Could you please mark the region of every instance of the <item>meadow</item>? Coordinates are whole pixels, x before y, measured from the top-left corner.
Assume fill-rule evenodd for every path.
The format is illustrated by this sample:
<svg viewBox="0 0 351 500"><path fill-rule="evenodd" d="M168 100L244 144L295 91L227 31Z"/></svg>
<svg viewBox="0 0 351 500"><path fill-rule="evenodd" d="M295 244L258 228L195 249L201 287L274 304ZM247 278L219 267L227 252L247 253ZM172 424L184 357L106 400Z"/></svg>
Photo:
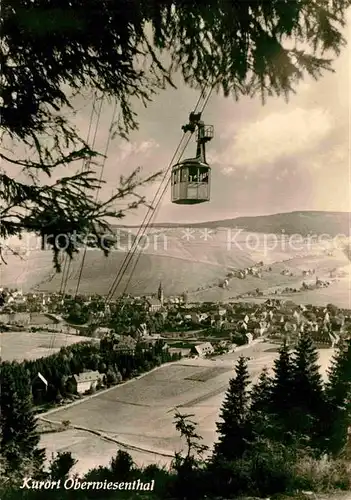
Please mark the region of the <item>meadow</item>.
<svg viewBox="0 0 351 500"><path fill-rule="evenodd" d="M15 361L32 360L51 355L59 351L61 347L68 346L79 342L88 341L92 341L92 339L87 337L59 333L43 332L38 332L15 331L11 332L0 332L1 359L4 361Z"/></svg>
<svg viewBox="0 0 351 500"><path fill-rule="evenodd" d="M58 422L69 420L72 427L64 432L42 435L42 445L46 447L49 454L62 450L71 450L74 456L79 459L77 472L82 472L88 468L108 463L111 457L119 448L128 450L139 465L155 462L170 463L174 451L183 448L178 434L173 425L174 414L177 407L181 413L193 414L204 443L211 446L215 440L218 412L230 379L233 375L233 368L235 361L241 353L252 358L249 362L249 371L254 381L264 366L270 367L277 354L276 346L261 342L238 351L212 359L187 359L155 370L139 378L92 397L73 406L51 411L43 416L51 421ZM320 351L320 363L324 372L330 360L332 349ZM95 433L100 433L100 438Z"/></svg>

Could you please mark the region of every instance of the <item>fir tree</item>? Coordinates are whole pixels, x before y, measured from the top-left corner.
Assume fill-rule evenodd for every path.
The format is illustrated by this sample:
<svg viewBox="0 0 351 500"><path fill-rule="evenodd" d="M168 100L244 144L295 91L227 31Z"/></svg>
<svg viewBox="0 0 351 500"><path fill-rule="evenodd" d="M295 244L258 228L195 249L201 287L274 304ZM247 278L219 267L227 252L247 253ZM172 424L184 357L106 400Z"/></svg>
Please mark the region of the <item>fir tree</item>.
<svg viewBox="0 0 351 500"><path fill-rule="evenodd" d="M134 468L134 464L133 460L131 456L128 452L122 450L118 450L117 455L111 459L110 466L111 471L115 480L129 480Z"/></svg>
<svg viewBox="0 0 351 500"><path fill-rule="evenodd" d="M76 465L77 461L72 456L71 452L58 452L57 456L51 461L49 469L50 479L54 481L62 480L62 481L66 479L74 466Z"/></svg>
<svg viewBox="0 0 351 500"><path fill-rule="evenodd" d="M284 342L279 351L279 357L274 361L273 376L271 390L271 399L269 407L269 412L272 416L274 420L275 434L275 438L291 443L290 420L291 399L292 391L292 366L290 350L286 342Z"/></svg>
<svg viewBox="0 0 351 500"><path fill-rule="evenodd" d="M1 396L0 401L1 413L0 417L1 427L1 450L4 463L5 474L15 480L21 474L29 473L33 476L41 473L43 463L44 455L42 451L38 449L39 439L39 435L36 429L36 421L33 413L30 380L24 366L14 362L15 363L3 363L1 371Z"/></svg>
<svg viewBox="0 0 351 500"><path fill-rule="evenodd" d="M328 372L328 382L326 386L326 393L328 408L327 414L328 418L327 425L328 450L333 454L337 454L343 450L347 442L348 436L348 429L351 425L351 339L346 342L341 344L337 352L332 361L331 367Z"/></svg>
<svg viewBox="0 0 351 500"><path fill-rule="evenodd" d="M272 395L272 380L269 375L268 369L266 366L262 371L256 384L252 387L251 394L251 402L250 411L257 412L266 412L269 408Z"/></svg>
<svg viewBox="0 0 351 500"><path fill-rule="evenodd" d="M320 431L326 411L323 387L323 383L318 362L318 352L310 336L308 335L302 335L299 340L294 353L292 368L291 414L292 418L291 423L299 441L309 446L316 447L320 446Z"/></svg>
<svg viewBox="0 0 351 500"><path fill-rule="evenodd" d="M247 418L250 398L248 388L250 381L247 364L247 360L243 357L240 357L235 368L236 376L230 380L229 385L221 411L220 415L221 421L217 423L217 429L219 436L219 440L214 449L214 462L219 460L230 461L242 456L247 447L248 431L248 423Z"/></svg>
<svg viewBox="0 0 351 500"><path fill-rule="evenodd" d="M266 366L262 371L256 384L252 388L251 393L250 416L250 420L253 431L253 436L255 441L263 437L268 437L272 435L272 419L270 416L270 412L272 397L272 386L273 382L268 372L268 368Z"/></svg>

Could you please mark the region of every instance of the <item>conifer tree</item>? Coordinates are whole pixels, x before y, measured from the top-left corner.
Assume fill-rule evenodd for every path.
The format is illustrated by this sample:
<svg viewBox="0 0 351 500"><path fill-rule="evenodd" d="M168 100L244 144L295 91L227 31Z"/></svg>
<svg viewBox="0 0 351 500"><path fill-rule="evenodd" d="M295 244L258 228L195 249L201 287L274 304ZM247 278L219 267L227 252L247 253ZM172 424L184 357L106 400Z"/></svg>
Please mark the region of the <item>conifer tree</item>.
<svg viewBox="0 0 351 500"><path fill-rule="evenodd" d="M58 452L55 458L51 461L49 471L51 480L55 481L62 480L62 481L68 477L70 472L77 462L72 456L71 452Z"/></svg>
<svg viewBox="0 0 351 500"><path fill-rule="evenodd" d="M133 460L131 456L128 452L122 450L118 450L117 455L111 459L110 466L111 471L114 479L119 480L129 480L132 472L134 468L134 464Z"/></svg>
<svg viewBox="0 0 351 500"><path fill-rule="evenodd" d="M250 410L256 412L264 412L268 410L270 404L272 392L272 380L269 375L268 368L264 367L262 371L256 384L252 386L251 395L251 403Z"/></svg>
<svg viewBox="0 0 351 500"><path fill-rule="evenodd" d="M318 352L310 336L308 335L302 335L299 340L294 353L292 368L292 390L291 394L292 418L291 424L299 440L303 443L312 447L318 447L320 444L320 430L326 410L322 379L318 362Z"/></svg>
<svg viewBox="0 0 351 500"><path fill-rule="evenodd" d="M250 416L250 420L254 434L254 439L256 440L264 437L268 437L272 435L272 420L270 417L270 413L272 397L272 387L273 383L272 379L269 375L268 369L266 366L262 371L256 384L252 388L251 393Z"/></svg>
<svg viewBox="0 0 351 500"><path fill-rule="evenodd" d="M250 397L248 387L250 383L250 379L248 371L247 361L244 357L240 357L235 368L236 376L230 380L229 385L221 411L220 415L221 421L217 423L217 429L219 436L219 440L214 449L214 461L222 460L229 461L233 460L242 456L247 447L248 431L248 423L247 419L249 406Z"/></svg>
<svg viewBox="0 0 351 500"><path fill-rule="evenodd" d="M285 341L279 350L279 356L274 362L272 386L271 387L271 397L269 413L271 414L274 419L275 433L276 431L275 437L283 441L291 442L290 415L292 388L292 366L290 350L286 342Z"/></svg>
<svg viewBox="0 0 351 500"><path fill-rule="evenodd" d="M341 344L337 352L332 361L331 367L328 372L328 381L326 387L326 393L328 409L327 414L328 420L326 433L328 440L328 444L327 448L332 454L336 454L343 450L347 442L348 433L348 429L351 425L351 338L346 342Z"/></svg>
<svg viewBox="0 0 351 500"><path fill-rule="evenodd" d="M36 429L36 423L32 408L32 401L30 381L26 369L20 364L14 362L12 363L3 363L1 371L1 387L0 406L1 410L0 419L2 433L1 434L1 451L4 463L3 465L6 475L15 480L21 473L24 474L29 472L32 476L41 472L44 456L43 452L38 449L39 439L39 435Z"/></svg>

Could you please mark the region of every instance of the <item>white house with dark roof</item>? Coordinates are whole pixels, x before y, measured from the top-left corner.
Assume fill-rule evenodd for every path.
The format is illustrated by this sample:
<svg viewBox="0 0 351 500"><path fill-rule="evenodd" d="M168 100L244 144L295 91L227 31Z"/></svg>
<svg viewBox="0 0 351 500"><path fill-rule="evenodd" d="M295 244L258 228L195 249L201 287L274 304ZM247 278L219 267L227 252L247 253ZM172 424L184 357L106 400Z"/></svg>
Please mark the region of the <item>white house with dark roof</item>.
<svg viewBox="0 0 351 500"><path fill-rule="evenodd" d="M102 379L102 375L97 371L88 371L78 374L80 375L74 375L73 378L76 384L78 394L83 394L91 389L95 389L98 382Z"/></svg>
<svg viewBox="0 0 351 500"><path fill-rule="evenodd" d="M191 350L192 353L196 354L201 357L204 357L213 353L214 351L214 349L211 343L210 342L206 342L204 343L193 346L193 347Z"/></svg>

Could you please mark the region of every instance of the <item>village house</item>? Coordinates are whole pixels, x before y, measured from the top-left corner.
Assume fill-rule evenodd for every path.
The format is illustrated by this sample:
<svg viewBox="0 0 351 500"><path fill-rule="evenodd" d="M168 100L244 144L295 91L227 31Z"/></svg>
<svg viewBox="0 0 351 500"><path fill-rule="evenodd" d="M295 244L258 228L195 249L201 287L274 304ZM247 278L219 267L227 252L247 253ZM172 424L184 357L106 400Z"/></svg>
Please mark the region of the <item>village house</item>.
<svg viewBox="0 0 351 500"><path fill-rule="evenodd" d="M192 312L190 316L193 323L200 324L205 321L208 317L208 314L206 313L202 313Z"/></svg>
<svg viewBox="0 0 351 500"><path fill-rule="evenodd" d="M111 328L99 326L94 331L94 336L99 338L103 338L103 337L112 333L113 331Z"/></svg>
<svg viewBox="0 0 351 500"><path fill-rule="evenodd" d="M217 328L221 328L226 322L224 318L221 316L217 314L211 316L211 326L216 326Z"/></svg>
<svg viewBox="0 0 351 500"><path fill-rule="evenodd" d="M38 372L36 376L32 379L31 384L33 393L35 391L36 394L44 394L47 390L48 385L48 381L43 377L41 373Z"/></svg>
<svg viewBox="0 0 351 500"><path fill-rule="evenodd" d="M227 310L225 308L219 307L218 308L215 312L217 314L221 317L222 317L226 316L227 312Z"/></svg>
<svg viewBox="0 0 351 500"><path fill-rule="evenodd" d="M160 312L160 314L164 321L165 320L166 320L168 316L168 312L163 308L165 307L163 307Z"/></svg>
<svg viewBox="0 0 351 500"><path fill-rule="evenodd" d="M218 327L220 327L225 323L226 319L227 310L221 307L217 307L210 317L211 325L215 325Z"/></svg>
<svg viewBox="0 0 351 500"><path fill-rule="evenodd" d="M191 349L189 348L173 347L169 347L169 349L168 349L170 354L180 354L183 358L186 357L190 356L191 352Z"/></svg>
<svg viewBox="0 0 351 500"><path fill-rule="evenodd" d="M251 344L253 340L253 334L251 333L247 333L246 336L248 345L249 344Z"/></svg>
<svg viewBox="0 0 351 500"><path fill-rule="evenodd" d="M334 323L341 328L342 327L345 325L345 318L344 314L340 312L333 318L333 323Z"/></svg>
<svg viewBox="0 0 351 500"><path fill-rule="evenodd" d="M222 340L217 344L217 348L224 349L229 353L234 352L235 348L236 348L236 344L234 344L230 341L226 340Z"/></svg>
<svg viewBox="0 0 351 500"><path fill-rule="evenodd" d="M163 308L162 303L159 298L154 297L150 297L146 299L146 304L148 312L153 313L158 312Z"/></svg>
<svg viewBox="0 0 351 500"><path fill-rule="evenodd" d="M296 310L295 310L293 314L293 317L297 325L300 325L302 321L302 315L300 311Z"/></svg>
<svg viewBox="0 0 351 500"><path fill-rule="evenodd" d="M148 330L147 325L146 323L142 323L138 326L140 327L137 330L138 335L139 333L140 338L142 338L148 336L149 334Z"/></svg>
<svg viewBox="0 0 351 500"><path fill-rule="evenodd" d="M162 339L160 335L156 334L157 335L151 335L147 337L142 340L144 347L145 347L149 348L153 346L158 342L162 341ZM162 347L163 350L167 350L169 347L167 343L164 343Z"/></svg>
<svg viewBox="0 0 351 500"><path fill-rule="evenodd" d="M214 349L211 343L209 342L205 342L205 343L194 345L191 350L191 353L200 357L205 357L213 353L214 351Z"/></svg>
<svg viewBox="0 0 351 500"><path fill-rule="evenodd" d="M182 302L180 297L176 296L171 296L167 298L167 303L170 304L180 304Z"/></svg>
<svg viewBox="0 0 351 500"><path fill-rule="evenodd" d="M297 324L289 320L284 323L284 331L288 333L296 332L297 330Z"/></svg>
<svg viewBox="0 0 351 500"><path fill-rule="evenodd" d="M83 394L91 390L95 390L98 382L102 380L102 375L97 371L88 371L82 373L78 375L75 375L69 379L70 385L71 383L78 394Z"/></svg>
<svg viewBox="0 0 351 500"><path fill-rule="evenodd" d="M259 322L256 328L253 329L255 337L259 337L265 334L268 330L270 326L270 325L268 322L262 321L260 322Z"/></svg>
<svg viewBox="0 0 351 500"><path fill-rule="evenodd" d="M330 315L328 311L326 310L324 310L325 313L323 321L324 324L329 324L330 322Z"/></svg>
<svg viewBox="0 0 351 500"><path fill-rule="evenodd" d="M180 324L184 323L183 322L183 314L181 312L177 312L175 316L175 320Z"/></svg>

